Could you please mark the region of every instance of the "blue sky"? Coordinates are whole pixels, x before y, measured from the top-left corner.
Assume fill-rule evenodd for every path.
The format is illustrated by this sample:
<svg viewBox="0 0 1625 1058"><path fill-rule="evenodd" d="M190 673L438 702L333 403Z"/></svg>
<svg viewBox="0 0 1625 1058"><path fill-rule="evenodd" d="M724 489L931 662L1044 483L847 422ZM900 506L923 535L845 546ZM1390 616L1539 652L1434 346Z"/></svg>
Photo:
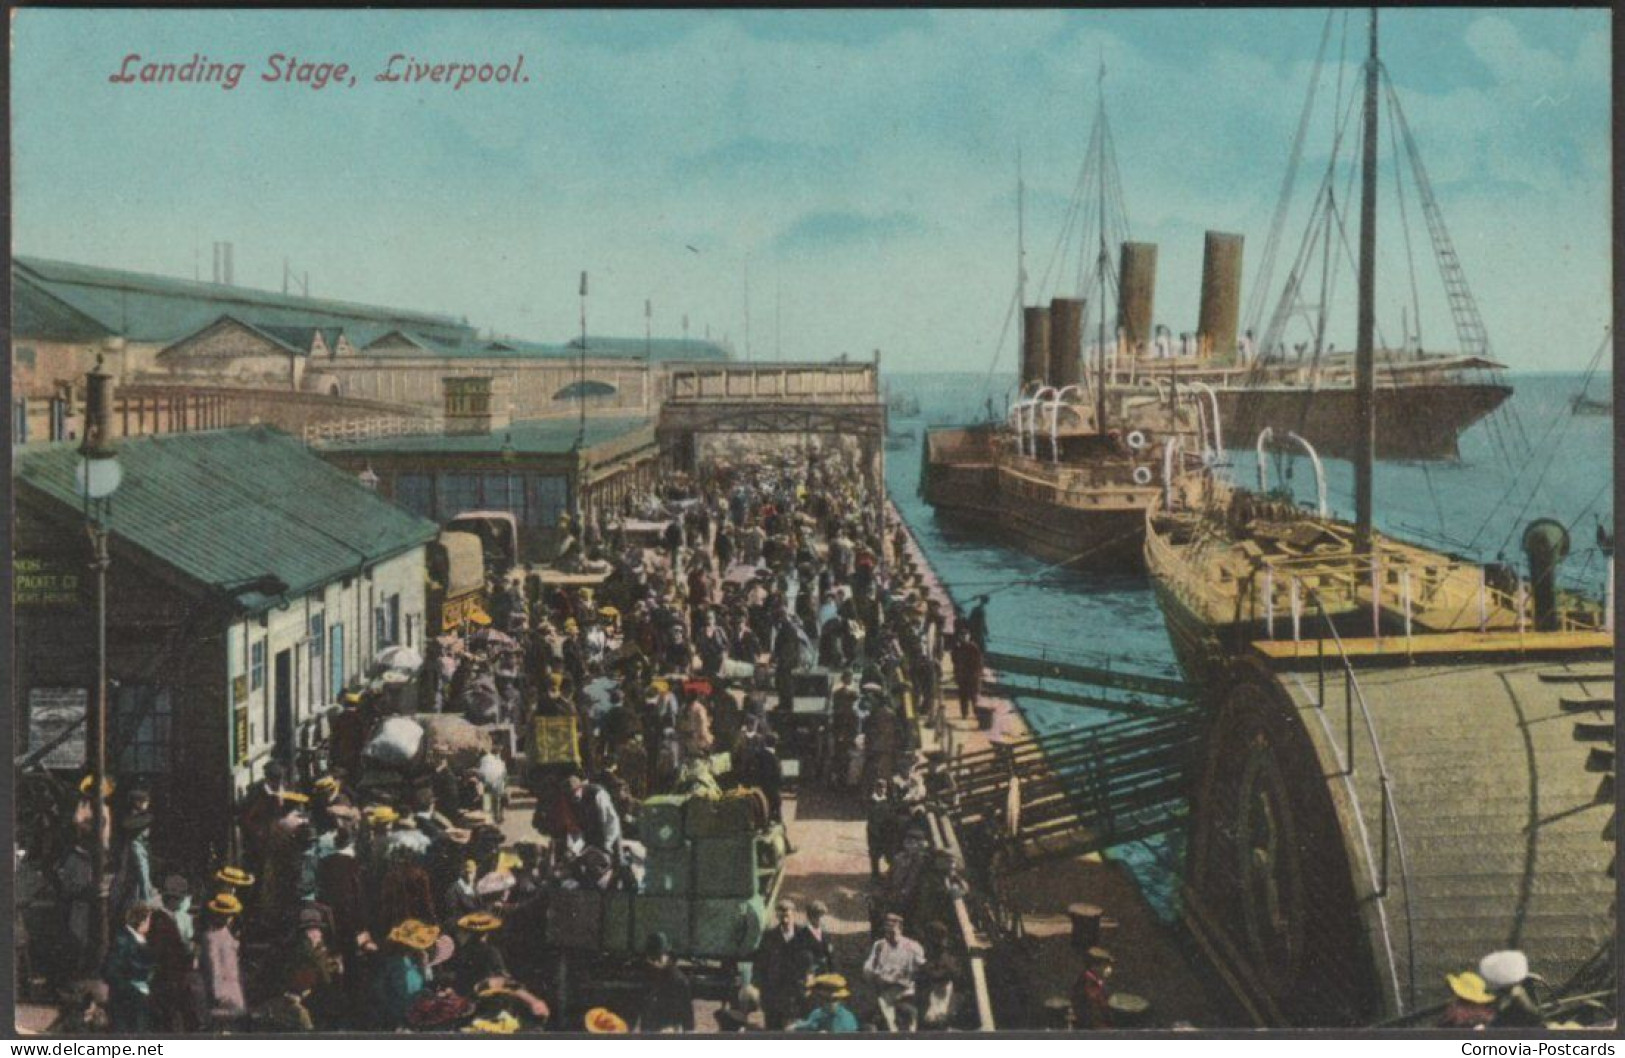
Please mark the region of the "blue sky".
<svg viewBox="0 0 1625 1058"><path fill-rule="evenodd" d="M656 333L726 333L743 352L747 270L753 355L818 358L879 348L897 370L988 368L1014 287L1014 154L1021 147L1028 186L1029 272L1042 272L1084 155L1101 60L1133 237L1160 244L1157 318L1177 331L1194 328L1204 228L1244 233L1249 282L1264 240L1326 15L1324 11L216 12L21 10L13 16L14 239L17 252L191 276L196 250L206 279L212 240L234 241L238 283L277 288L286 256L320 295L453 313L500 332L557 340L575 332L577 273L592 273L591 330L641 334L644 299L653 300ZM1453 9L1385 11L1382 48L1500 357L1519 368L1584 368L1610 319L1609 13L1605 10ZM394 51L437 61L508 61L523 53L530 84L450 89L370 83ZM129 52L160 61L243 61L249 68L240 87L109 84ZM358 85L320 91L257 80L272 52L353 65ZM1384 213L1379 317L1391 334L1410 295L1398 216ZM1450 345L1452 334L1413 199L1409 216L1429 345ZM1331 125L1327 106L1311 137L1299 201L1318 178ZM1364 14L1349 15L1349 59L1364 49ZM1343 347L1353 339L1346 312L1332 336ZM1336 92L1329 67L1321 97Z"/></svg>

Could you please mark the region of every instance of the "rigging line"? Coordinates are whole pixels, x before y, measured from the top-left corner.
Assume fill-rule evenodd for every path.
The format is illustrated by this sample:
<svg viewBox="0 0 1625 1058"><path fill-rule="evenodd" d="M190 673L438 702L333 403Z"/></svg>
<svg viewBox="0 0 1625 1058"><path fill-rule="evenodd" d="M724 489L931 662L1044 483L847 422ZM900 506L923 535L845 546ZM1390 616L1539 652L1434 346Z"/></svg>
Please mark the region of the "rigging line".
<svg viewBox="0 0 1625 1058"><path fill-rule="evenodd" d="M982 395L990 398L992 379L999 365L999 355L1002 351L1020 300L1020 285L1018 281L1017 288L1012 294L1011 303L1004 320L989 369L982 386ZM1016 371L1019 377L1020 371L1019 365ZM1017 385L1022 383L1018 376Z"/></svg>
<svg viewBox="0 0 1625 1058"><path fill-rule="evenodd" d="M1333 21L1337 12L1329 9L1322 30L1321 39L1304 104L1292 142L1288 163L1267 238L1262 251L1246 313L1249 330L1259 335L1266 299L1265 291L1272 287L1276 254L1290 208L1292 195L1323 68L1323 63Z"/></svg>
<svg viewBox="0 0 1625 1058"><path fill-rule="evenodd" d="M1545 431L1535 445L1530 448L1523 462L1518 467L1504 491L1469 541L1469 547L1476 546L1479 540L1505 504L1515 495L1523 477L1533 466L1540 453L1551 439L1554 432L1561 428L1565 433L1574 416L1554 416L1550 420ZM1605 349L1611 340L1612 327L1606 327L1598 353Z"/></svg>
<svg viewBox="0 0 1625 1058"><path fill-rule="evenodd" d="M1419 351L1425 348L1422 337L1419 293L1416 274L1415 257L1408 222L1408 212L1406 208L1396 120L1397 102L1390 82L1388 92L1390 105L1389 120L1390 143L1394 161L1393 165L1396 189L1396 198L1398 202L1412 298L1412 319L1415 325ZM1402 335L1402 343L1408 339L1409 335Z"/></svg>
<svg viewBox="0 0 1625 1058"><path fill-rule="evenodd" d="M1592 509L1608 490L1612 487L1613 483L1611 479L1605 479L1591 498L1569 524L1567 528L1572 536L1573 532L1582 521L1592 513Z"/></svg>

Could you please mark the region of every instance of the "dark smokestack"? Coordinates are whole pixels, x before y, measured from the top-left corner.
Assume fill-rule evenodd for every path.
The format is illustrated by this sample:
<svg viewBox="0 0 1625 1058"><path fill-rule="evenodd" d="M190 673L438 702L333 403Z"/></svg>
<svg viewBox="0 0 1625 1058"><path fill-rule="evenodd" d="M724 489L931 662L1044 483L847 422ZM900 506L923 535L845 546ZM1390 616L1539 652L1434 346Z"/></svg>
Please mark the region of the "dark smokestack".
<svg viewBox="0 0 1625 1058"><path fill-rule="evenodd" d="M1057 298L1052 300L1049 312L1049 360L1048 383L1056 388L1079 383L1081 368L1081 331L1083 302L1077 299Z"/></svg>
<svg viewBox="0 0 1625 1058"><path fill-rule="evenodd" d="M1152 332L1156 270L1157 248L1155 244L1126 242L1121 245L1119 323L1130 352L1136 352L1142 344L1149 348L1154 336Z"/></svg>
<svg viewBox="0 0 1625 1058"><path fill-rule="evenodd" d="M1032 382L1047 382L1050 372L1050 347L1051 343L1050 314L1043 306L1023 307L1023 329L1020 385Z"/></svg>
<svg viewBox="0 0 1625 1058"><path fill-rule="evenodd" d="M1224 358L1232 357L1235 353L1239 320L1239 297L1242 277L1243 235L1209 231L1205 233L1203 268L1198 327L1199 341L1204 352Z"/></svg>

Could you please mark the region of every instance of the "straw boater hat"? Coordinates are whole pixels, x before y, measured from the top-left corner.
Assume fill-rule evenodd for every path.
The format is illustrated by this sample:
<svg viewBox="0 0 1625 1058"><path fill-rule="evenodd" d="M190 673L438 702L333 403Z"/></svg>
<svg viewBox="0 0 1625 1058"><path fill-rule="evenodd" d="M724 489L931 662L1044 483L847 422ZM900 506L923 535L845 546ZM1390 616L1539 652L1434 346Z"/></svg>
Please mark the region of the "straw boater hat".
<svg viewBox="0 0 1625 1058"><path fill-rule="evenodd" d="M93 789L94 775L88 774L80 781L79 790L81 794L90 795ZM115 787L114 780L110 777L104 777L103 782L104 795L111 795Z"/></svg>
<svg viewBox="0 0 1625 1058"><path fill-rule="evenodd" d="M221 916L235 916L242 912L243 906L238 898L230 893L219 893L207 903L207 910Z"/></svg>
<svg viewBox="0 0 1625 1058"><path fill-rule="evenodd" d="M309 795L295 791L278 791L277 797L284 802L299 804L308 804L310 800Z"/></svg>
<svg viewBox="0 0 1625 1058"><path fill-rule="evenodd" d="M327 793L332 793L337 791L340 785L338 779L330 775L324 775L314 781L313 786L316 791Z"/></svg>
<svg viewBox="0 0 1625 1058"><path fill-rule="evenodd" d="M586 1031L590 1034L627 1034L629 1029L625 1020L606 1007L595 1007L587 1012L584 1021Z"/></svg>
<svg viewBox="0 0 1625 1058"><path fill-rule="evenodd" d="M458 928L475 933L485 933L495 931L503 925L502 919L488 912L473 912L460 917L457 921Z"/></svg>
<svg viewBox="0 0 1625 1058"><path fill-rule="evenodd" d="M441 935L440 927L414 919L406 919L393 928L387 937L390 941L418 951L428 951L435 946Z"/></svg>
<svg viewBox="0 0 1625 1058"><path fill-rule="evenodd" d="M517 1017L508 1011L502 1011L490 1018L476 1018L460 1031L465 1033L507 1035L516 1034L520 1027L520 1023Z"/></svg>
<svg viewBox="0 0 1625 1058"><path fill-rule="evenodd" d="M1459 974L1447 974L1446 979L1451 991L1459 998L1470 1003L1485 1005L1493 1003L1495 997L1488 991L1485 980L1477 973L1470 971L1465 971Z"/></svg>
<svg viewBox="0 0 1625 1058"><path fill-rule="evenodd" d="M387 825L396 821L399 817L395 809L387 805L374 805L366 807L364 814L368 822L377 825Z"/></svg>
<svg viewBox="0 0 1625 1058"><path fill-rule="evenodd" d="M255 876L235 866L226 866L219 869L215 875L216 880L226 885L236 888L252 886L255 881Z"/></svg>
<svg viewBox="0 0 1625 1058"><path fill-rule="evenodd" d="M1095 946L1088 949L1086 953L1086 957L1091 964L1113 964L1115 960L1112 954L1108 949L1099 946Z"/></svg>
<svg viewBox="0 0 1625 1058"><path fill-rule="evenodd" d="M851 995L846 979L843 975L833 973L815 976L808 987L808 991L820 996L826 996L837 999L847 998Z"/></svg>

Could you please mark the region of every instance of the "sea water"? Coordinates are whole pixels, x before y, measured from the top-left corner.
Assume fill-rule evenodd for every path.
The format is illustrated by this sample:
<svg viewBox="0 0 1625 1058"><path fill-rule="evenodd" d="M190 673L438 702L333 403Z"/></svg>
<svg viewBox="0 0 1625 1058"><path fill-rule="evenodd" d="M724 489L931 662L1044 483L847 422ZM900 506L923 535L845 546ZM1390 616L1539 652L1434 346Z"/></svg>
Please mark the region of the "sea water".
<svg viewBox="0 0 1625 1058"><path fill-rule="evenodd" d="M1561 578L1570 587L1602 598L1607 567L1596 533L1613 530L1613 418L1572 415L1569 400L1584 387L1595 397L1612 392L1607 379L1571 374L1513 374L1514 394L1494 420L1479 423L1462 435L1458 462L1379 462L1373 476L1377 527L1397 537L1477 560L1503 558L1524 569L1521 534L1534 518L1551 517L1568 526L1573 544ZM886 453L886 476L894 500L951 596L966 608L977 595L987 594L990 635L994 648L1021 655L1045 650L1106 655L1142 669L1172 671L1173 657L1161 616L1145 577L1131 573L1084 573L1058 569L989 538L942 524L918 495L924 427L984 421L989 405L1002 413L1014 379L996 374L889 374L885 380L892 394L911 394L920 402L920 418L892 422L892 431L909 439ZM1152 908L1164 920L1177 917L1183 834L1172 834L1110 850L1134 875ZM1017 701L1030 727L1040 735L1115 719L1112 713L1047 702ZM1270 486L1287 485L1300 502L1315 502L1315 472L1306 457L1265 456ZM1328 502L1334 515L1353 520L1353 467L1345 461L1326 460ZM1250 446L1227 454L1234 480L1253 487L1259 479L1251 439L1226 438L1228 443ZM1312 424L1302 432L1313 442Z"/></svg>

